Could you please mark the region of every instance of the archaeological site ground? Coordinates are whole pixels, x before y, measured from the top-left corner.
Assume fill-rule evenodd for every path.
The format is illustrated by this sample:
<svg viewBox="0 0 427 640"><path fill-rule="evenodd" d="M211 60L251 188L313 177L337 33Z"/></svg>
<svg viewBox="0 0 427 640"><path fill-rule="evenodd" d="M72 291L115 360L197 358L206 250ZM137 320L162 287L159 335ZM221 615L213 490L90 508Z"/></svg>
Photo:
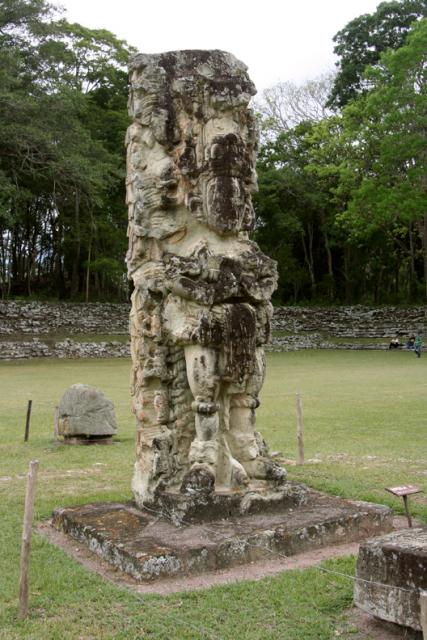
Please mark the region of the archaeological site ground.
<svg viewBox="0 0 427 640"><path fill-rule="evenodd" d="M56 507L97 502L121 502L129 500L134 446L134 426L127 399L128 360L120 359L45 360L6 361L0 365L2 418L2 464L0 481L2 522L1 584L2 588L0 638L124 638L133 637L232 638L239 637L262 638L266 628L270 638L334 639L336 629L346 638L380 638L378 628L367 632L363 620L352 612L353 581L338 574L355 575L355 555L321 565L337 573L327 573L315 568L299 569L254 582L249 581L164 596L129 593L84 568L36 533L33 540L30 570L30 616L24 623L16 620L20 538L28 459L40 459L35 521L47 521ZM289 477L329 494L390 505L402 514L401 502L385 492L382 487L411 482L427 489L424 418L427 408L424 394L425 360L416 361L412 353L380 351L307 351L268 355L267 366L268 374L261 396L259 415L260 430L287 466ZM54 447L53 442L53 410L65 388L77 380L100 387L115 404L119 429L117 444L109 447ZM306 465L294 466L297 451L295 433L295 391L302 392L306 433ZM31 395L34 402L30 441L23 445L26 401ZM427 509L425 493L412 500L412 514L426 523Z"/></svg>

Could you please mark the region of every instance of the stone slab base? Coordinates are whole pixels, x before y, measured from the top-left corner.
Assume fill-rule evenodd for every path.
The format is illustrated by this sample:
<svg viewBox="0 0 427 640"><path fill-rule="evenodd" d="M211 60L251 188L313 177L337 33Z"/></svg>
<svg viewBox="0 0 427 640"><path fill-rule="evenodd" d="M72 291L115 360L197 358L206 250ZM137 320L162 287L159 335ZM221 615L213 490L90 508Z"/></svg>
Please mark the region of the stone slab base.
<svg viewBox="0 0 427 640"><path fill-rule="evenodd" d="M64 436L63 440L63 444L72 445L109 445L113 444L113 437L111 436Z"/></svg>
<svg viewBox="0 0 427 640"><path fill-rule="evenodd" d="M427 526L397 532L368 541L360 547L357 566L357 576L358 580L355 584L354 598L356 606L378 618L417 630L421 630L419 595L419 590L427 590Z"/></svg>
<svg viewBox="0 0 427 640"><path fill-rule="evenodd" d="M145 581L168 576L198 574L252 562L266 557L271 558L275 552L289 556L330 545L357 541L392 530L392 513L389 508L373 504L352 502L309 491L306 503L298 508L286 509L279 513L253 514L202 523L196 523L178 527L160 514L138 509L132 504L104 503L56 509L52 521L55 528L88 545L90 549L138 581Z"/></svg>

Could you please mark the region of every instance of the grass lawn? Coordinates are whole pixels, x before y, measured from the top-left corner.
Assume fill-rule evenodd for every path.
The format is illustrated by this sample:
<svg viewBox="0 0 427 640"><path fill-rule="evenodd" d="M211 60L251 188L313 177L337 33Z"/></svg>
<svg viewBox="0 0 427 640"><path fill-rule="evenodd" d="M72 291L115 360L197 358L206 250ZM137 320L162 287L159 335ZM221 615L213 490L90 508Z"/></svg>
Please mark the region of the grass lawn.
<svg viewBox="0 0 427 640"><path fill-rule="evenodd" d="M130 493L134 440L133 419L129 412L128 390L129 364L126 360L45 360L0 362L0 639L134 639L138 638L173 639L223 638L227 639L328 640L336 637L337 626L343 638L352 638L352 629L346 623L346 610L352 602L352 581L314 569L288 572L273 578L164 597L135 595L111 585L84 569L35 534L33 540L30 570L30 617L25 621L17 621L18 568L26 474L30 458L40 459L35 519L47 519L54 507L94 501L128 500ZM268 372L258 415L258 426L274 450L279 450L287 460L296 456L295 417L295 391L301 391L305 418L306 466L287 465L290 477L333 494L391 504L401 510L401 504L384 491L384 487L404 483L419 483L427 492L427 448L426 444L427 396L427 358L416 359L411 352L303 351L268 355ZM99 386L115 403L119 427L119 443L109 447L54 447L52 443L53 411L64 389L77 381ZM427 522L426 493L410 499L412 511ZM328 562L326 567L345 573L354 573L354 557ZM23 443L27 399L34 400L29 444Z"/></svg>

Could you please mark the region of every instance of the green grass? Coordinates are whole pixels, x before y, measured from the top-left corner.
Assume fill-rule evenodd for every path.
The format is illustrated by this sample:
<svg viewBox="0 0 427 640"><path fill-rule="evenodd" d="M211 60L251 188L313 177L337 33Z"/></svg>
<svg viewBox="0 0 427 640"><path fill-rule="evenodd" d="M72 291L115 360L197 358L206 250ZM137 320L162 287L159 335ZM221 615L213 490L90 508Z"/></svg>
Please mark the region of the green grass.
<svg viewBox="0 0 427 640"><path fill-rule="evenodd" d="M304 417L306 465L301 467L289 466L289 476L335 495L379 502L393 506L397 511L402 512L402 502L384 491L384 487L410 483L419 484L427 493L427 448L426 444L427 386L427 359L418 359L410 352L299 351L283 354L270 354L268 377L261 396L262 404L258 413L258 422L273 449L279 449L287 459L296 459L295 392L300 391L302 398ZM427 521L427 501L425 493L411 498L411 508L414 514Z"/></svg>
<svg viewBox="0 0 427 640"><path fill-rule="evenodd" d="M55 507L95 501L129 500L134 446L134 427L128 400L129 363L125 360L42 360L0 362L0 546L0 640L23 639L153 638L158 639L190 638L328 640L335 637L335 628L346 629L346 609L351 605L352 581L314 569L288 572L273 578L164 597L138 596L111 585L86 570L37 535L33 538L30 580L30 616L25 622L16 619L19 554L26 475L30 458L40 459L35 519L47 519ZM295 419L295 392L300 391L303 400L307 465L300 467L287 464L290 477L334 494L386 503L401 509L400 502L385 492L383 487L406 482L417 483L427 490L426 428L427 404L427 360L405 352L303 351L268 355L268 372L258 415L258 426L272 447L291 460L296 456ZM119 428L119 443L109 447L53 447L53 410L66 386L77 382L97 385L115 402ZM354 557L330 562L325 566L351 575L354 571ZM34 400L29 444L22 443L28 398ZM426 495L411 498L412 512L427 521Z"/></svg>

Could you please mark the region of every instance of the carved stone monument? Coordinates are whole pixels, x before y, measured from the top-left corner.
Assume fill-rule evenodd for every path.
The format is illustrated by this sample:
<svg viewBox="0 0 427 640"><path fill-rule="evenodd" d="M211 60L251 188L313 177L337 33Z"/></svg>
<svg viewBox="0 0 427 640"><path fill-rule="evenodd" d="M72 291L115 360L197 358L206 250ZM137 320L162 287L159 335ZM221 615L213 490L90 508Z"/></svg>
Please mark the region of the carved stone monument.
<svg viewBox="0 0 427 640"><path fill-rule="evenodd" d="M255 221L250 196L256 185L254 166L257 145L256 126L248 104L255 91L243 64L229 54L219 51L182 51L153 55L136 55L131 64L130 115L134 118L127 135L128 169L129 238L128 271L135 285L130 322L132 360L131 389L137 425L136 459L132 486L136 506L129 503L102 503L55 509L52 526L78 540L138 581L202 573L272 557L271 553L291 555L322 546L356 540L390 530L392 523L391 511L386 507L344 501L286 481L286 471L269 456L267 447L255 426L255 412L265 370L263 347L269 336L271 311L270 298L277 281L276 266L248 237Z"/></svg>
<svg viewBox="0 0 427 640"><path fill-rule="evenodd" d="M127 200L129 208L129 237L128 270L135 286L130 320L133 363L131 389L137 425L137 456L132 486L136 502L140 506L156 502L161 494L168 491L190 496L240 490L241 494L269 489L284 493L286 471L269 457L267 447L255 427L255 414L265 369L263 346L269 338L272 308L269 300L277 284L276 265L248 237L255 224L250 194L256 189L255 163L257 146L257 127L248 103L255 90L244 64L226 52L189 50L152 55L137 54L131 66L131 91L129 107L133 121L127 132Z"/></svg>

